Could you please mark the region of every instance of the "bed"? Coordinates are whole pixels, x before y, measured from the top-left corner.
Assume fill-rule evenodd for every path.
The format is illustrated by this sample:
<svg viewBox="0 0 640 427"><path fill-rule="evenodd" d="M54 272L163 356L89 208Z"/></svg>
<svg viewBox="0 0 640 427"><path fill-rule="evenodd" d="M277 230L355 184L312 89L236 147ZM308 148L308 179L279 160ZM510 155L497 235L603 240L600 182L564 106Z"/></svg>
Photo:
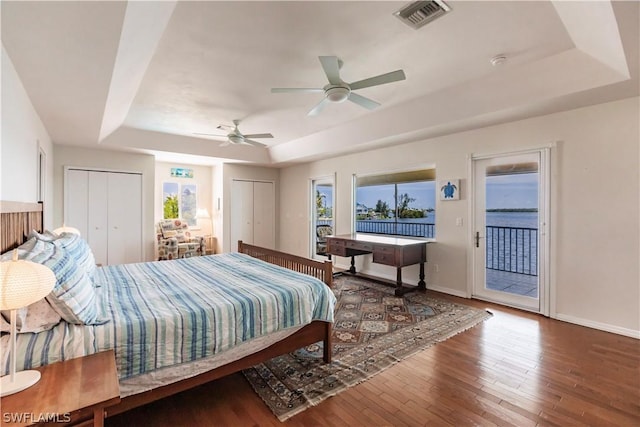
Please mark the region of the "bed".
<svg viewBox="0 0 640 427"><path fill-rule="evenodd" d="M238 252L169 261L160 261L96 268L92 279L98 305L96 321L91 325L76 325L63 321L48 330L31 334L18 334L19 367L33 367L114 348L121 389L121 403L107 410L107 415L113 415L241 370L281 354L321 341L324 345L323 358L328 363L331 357L331 329L335 299L330 289L332 277L331 262L323 263L239 242ZM42 204L0 202L2 229L0 235L0 254L22 245L32 230L44 233ZM3 371L7 366L7 354L2 354ZM81 420L90 414L77 414L77 420Z"/></svg>

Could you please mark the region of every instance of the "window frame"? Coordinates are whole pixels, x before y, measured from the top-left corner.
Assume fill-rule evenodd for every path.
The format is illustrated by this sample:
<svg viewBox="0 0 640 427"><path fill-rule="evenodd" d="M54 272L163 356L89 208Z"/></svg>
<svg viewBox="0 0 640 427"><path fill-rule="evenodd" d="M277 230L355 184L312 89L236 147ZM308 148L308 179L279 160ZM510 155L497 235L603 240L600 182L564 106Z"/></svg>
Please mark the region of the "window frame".
<svg viewBox="0 0 640 427"><path fill-rule="evenodd" d="M435 238L437 233L437 227L435 219L432 223L426 223L424 236L408 234L399 234L383 233L364 231L358 231L358 221L357 217L358 205L357 193L359 188L358 184L358 180L373 181L382 181L378 184L372 184L361 186L382 185L395 185L413 182L429 182L433 183L433 205L432 210L434 217L437 217L437 208L438 204L437 197L438 193L437 188L437 181L436 168L435 164L426 164L418 167L405 169L380 171L367 173L354 173L352 176L352 184L351 189L352 193L351 214L351 229L353 233L359 233L404 238L413 238L423 240ZM422 175L428 176L428 179L418 180L388 180L395 175L399 178L404 176L406 178L412 175ZM396 192L394 196L395 200L393 208L396 208L399 194ZM394 224L398 224L396 216L397 209L394 213Z"/></svg>
<svg viewBox="0 0 640 427"><path fill-rule="evenodd" d="M198 186L197 183L191 183L167 180L162 182L162 197L161 206L163 219L176 219L174 218L165 218L165 202L166 198L165 185L177 185L177 190L178 217L188 223L190 228L195 229L198 227L196 216L197 212L197 204L198 194L197 190ZM193 187L193 192L195 199L192 216L185 216L185 213L183 203L183 192L185 186Z"/></svg>

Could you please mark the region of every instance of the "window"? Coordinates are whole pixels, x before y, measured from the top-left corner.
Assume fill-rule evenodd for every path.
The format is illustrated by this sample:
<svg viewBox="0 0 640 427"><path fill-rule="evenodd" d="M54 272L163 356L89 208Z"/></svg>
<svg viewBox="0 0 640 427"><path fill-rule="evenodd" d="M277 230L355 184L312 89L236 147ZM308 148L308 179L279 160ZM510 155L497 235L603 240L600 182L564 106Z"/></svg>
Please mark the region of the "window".
<svg viewBox="0 0 640 427"><path fill-rule="evenodd" d="M163 185L163 218L166 219L180 218L187 222L190 226L197 226L196 216L197 210L197 189L196 184L179 184L175 182L165 182Z"/></svg>
<svg viewBox="0 0 640 427"><path fill-rule="evenodd" d="M431 238L435 238L435 202L436 196L435 169L420 170L376 175L355 176L355 231L361 233L369 233L389 235Z"/></svg>

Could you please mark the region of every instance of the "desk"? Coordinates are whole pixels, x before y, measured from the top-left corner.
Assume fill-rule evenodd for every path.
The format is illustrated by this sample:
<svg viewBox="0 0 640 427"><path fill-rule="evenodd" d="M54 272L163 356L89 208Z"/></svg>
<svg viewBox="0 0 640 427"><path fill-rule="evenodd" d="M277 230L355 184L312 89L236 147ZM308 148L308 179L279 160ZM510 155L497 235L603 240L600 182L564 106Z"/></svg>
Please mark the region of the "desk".
<svg viewBox="0 0 640 427"><path fill-rule="evenodd" d="M424 267L426 260L426 252L427 244L436 241L432 239L420 240L387 236L360 234L347 234L345 235L331 235L326 237L327 245L327 254L331 260L331 255L347 257L351 257L350 273L356 274L354 256L369 254L373 254L373 263L377 263L396 267L397 273L395 296L401 296L408 292L415 290L415 288L402 286L402 267L416 264L420 264L419 280L417 290L426 291Z"/></svg>
<svg viewBox="0 0 640 427"><path fill-rule="evenodd" d="M2 425L26 426L41 421L50 421L66 424L77 424L80 420L89 419L81 425L104 426L105 407L120 403L119 386L113 349L37 368L42 374L40 381L33 386L17 393L1 398Z"/></svg>

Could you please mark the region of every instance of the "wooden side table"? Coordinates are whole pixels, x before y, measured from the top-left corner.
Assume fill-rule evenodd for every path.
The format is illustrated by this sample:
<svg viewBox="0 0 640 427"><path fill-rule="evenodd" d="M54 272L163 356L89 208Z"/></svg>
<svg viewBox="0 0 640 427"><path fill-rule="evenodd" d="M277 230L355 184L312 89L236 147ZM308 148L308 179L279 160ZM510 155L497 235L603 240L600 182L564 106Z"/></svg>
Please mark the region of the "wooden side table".
<svg viewBox="0 0 640 427"><path fill-rule="evenodd" d="M206 248L206 255L216 254L215 253L216 238L212 235L204 235L205 242Z"/></svg>
<svg viewBox="0 0 640 427"><path fill-rule="evenodd" d="M0 424L4 425L21 426L44 422L60 424L104 426L105 408L120 402L120 393L113 349L83 357L55 363L38 368L42 375L39 382L27 389L0 399L2 417Z"/></svg>

